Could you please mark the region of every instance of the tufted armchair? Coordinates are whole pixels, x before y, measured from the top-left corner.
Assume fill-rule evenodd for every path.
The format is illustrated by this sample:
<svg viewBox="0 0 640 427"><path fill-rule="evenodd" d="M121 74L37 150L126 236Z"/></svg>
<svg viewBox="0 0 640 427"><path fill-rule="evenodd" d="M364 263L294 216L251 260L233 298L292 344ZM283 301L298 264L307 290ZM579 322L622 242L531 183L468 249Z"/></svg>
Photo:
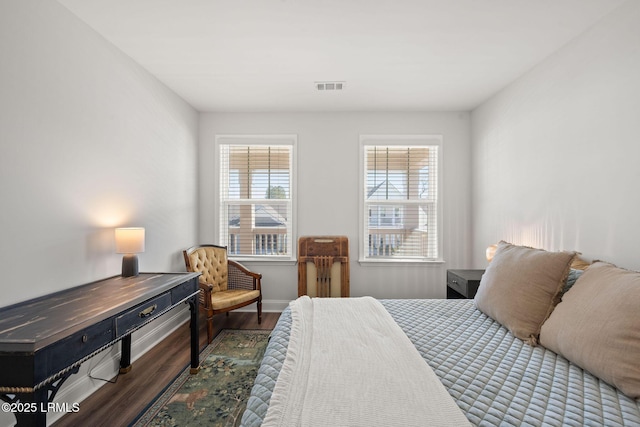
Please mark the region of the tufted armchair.
<svg viewBox="0 0 640 427"><path fill-rule="evenodd" d="M262 309L261 280L262 275L250 271L240 264L227 258L227 247L212 245L201 245L192 247L183 251L187 271L202 273L200 277L200 307L206 312L207 324L207 332L208 344L213 340L213 315L223 313L257 302L258 323L261 322Z"/></svg>

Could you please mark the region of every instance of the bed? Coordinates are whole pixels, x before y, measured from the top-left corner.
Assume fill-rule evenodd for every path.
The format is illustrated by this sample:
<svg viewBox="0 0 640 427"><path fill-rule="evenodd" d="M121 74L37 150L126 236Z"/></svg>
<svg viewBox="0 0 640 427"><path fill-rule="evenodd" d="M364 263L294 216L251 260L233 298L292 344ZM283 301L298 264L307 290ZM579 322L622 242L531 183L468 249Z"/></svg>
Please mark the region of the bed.
<svg viewBox="0 0 640 427"><path fill-rule="evenodd" d="M610 384L618 382L616 378L604 380L558 353L540 344L516 337L511 329L478 308L478 301L468 300L379 300L435 373L458 406L472 425L595 426L640 426L640 401L634 394L635 377L630 388L623 384L626 393ZM273 332L242 420L243 427L260 426L265 418L273 391L286 356L292 320L289 307L282 314ZM611 277L611 269L624 277L613 281L630 283L632 299L629 305L636 313L631 313L631 325L640 327L637 321L638 299L633 300L640 285L640 275L605 266L583 275L584 286L579 278L572 290L564 289L566 300L556 306L559 316L547 318L551 328L553 321L566 321L566 311L571 309L573 302L567 296L581 297L579 289L587 289L590 281L602 282L601 276ZM631 328L632 347L627 347L633 367L626 369L633 371L639 363L637 328ZM551 332L543 329L541 341L552 346ZM613 301L621 308L624 302ZM559 310L562 304L566 304L567 309ZM585 306L578 306L579 311L585 311ZM562 282L566 284L566 271ZM593 310L588 317L594 318Z"/></svg>

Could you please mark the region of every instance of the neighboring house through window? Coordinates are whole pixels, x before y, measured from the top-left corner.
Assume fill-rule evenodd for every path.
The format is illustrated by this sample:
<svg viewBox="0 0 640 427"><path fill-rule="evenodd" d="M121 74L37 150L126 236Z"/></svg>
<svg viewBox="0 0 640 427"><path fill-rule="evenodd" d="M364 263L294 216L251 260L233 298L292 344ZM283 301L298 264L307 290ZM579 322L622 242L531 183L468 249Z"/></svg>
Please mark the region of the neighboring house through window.
<svg viewBox="0 0 640 427"><path fill-rule="evenodd" d="M362 198L361 241L360 261L436 261L440 259L441 249L440 236L441 228L439 176L440 176L441 137L428 135L363 135L360 137L362 158L361 178Z"/></svg>
<svg viewBox="0 0 640 427"><path fill-rule="evenodd" d="M293 233L294 213L292 200L294 196L294 153L297 137L293 135L220 135L215 138L220 163L219 214L219 241L227 246L229 255L238 258L259 258L294 259L295 242Z"/></svg>

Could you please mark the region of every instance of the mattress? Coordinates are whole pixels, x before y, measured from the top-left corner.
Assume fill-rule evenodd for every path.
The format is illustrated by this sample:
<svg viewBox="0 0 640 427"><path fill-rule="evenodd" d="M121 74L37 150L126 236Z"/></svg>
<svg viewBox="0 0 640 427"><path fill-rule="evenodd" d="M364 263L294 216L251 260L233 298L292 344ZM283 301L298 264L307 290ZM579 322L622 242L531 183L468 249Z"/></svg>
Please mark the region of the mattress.
<svg viewBox="0 0 640 427"><path fill-rule="evenodd" d="M411 340L425 360L433 369L471 423L480 426L512 426L640 426L640 402L626 396L613 387L544 347L531 347L515 337L498 323L475 309L472 300L380 300L384 306ZM244 413L241 424L247 427L260 426L266 414L271 394L285 358L291 323L290 311L288 307L282 314L273 332Z"/></svg>

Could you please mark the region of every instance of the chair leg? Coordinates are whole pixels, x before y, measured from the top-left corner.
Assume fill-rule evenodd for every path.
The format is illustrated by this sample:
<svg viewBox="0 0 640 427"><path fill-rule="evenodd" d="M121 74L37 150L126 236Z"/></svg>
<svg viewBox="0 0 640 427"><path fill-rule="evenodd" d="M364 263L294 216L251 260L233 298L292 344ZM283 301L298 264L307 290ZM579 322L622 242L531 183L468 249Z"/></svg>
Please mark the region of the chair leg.
<svg viewBox="0 0 640 427"><path fill-rule="evenodd" d="M261 324L262 312L262 305L261 300L258 300L257 303L258 320L258 324Z"/></svg>

